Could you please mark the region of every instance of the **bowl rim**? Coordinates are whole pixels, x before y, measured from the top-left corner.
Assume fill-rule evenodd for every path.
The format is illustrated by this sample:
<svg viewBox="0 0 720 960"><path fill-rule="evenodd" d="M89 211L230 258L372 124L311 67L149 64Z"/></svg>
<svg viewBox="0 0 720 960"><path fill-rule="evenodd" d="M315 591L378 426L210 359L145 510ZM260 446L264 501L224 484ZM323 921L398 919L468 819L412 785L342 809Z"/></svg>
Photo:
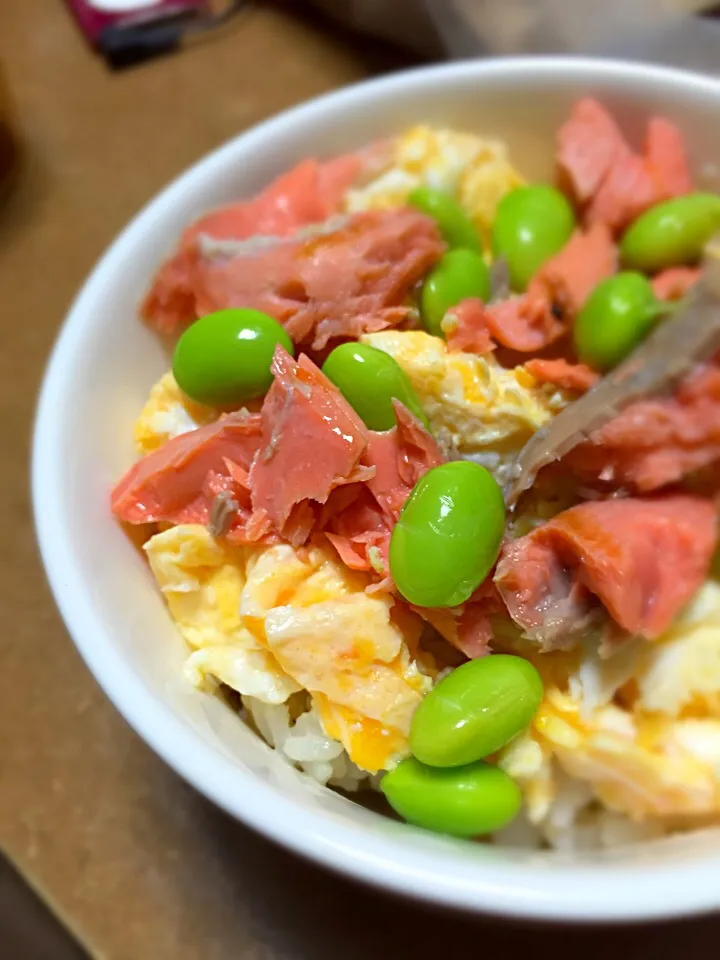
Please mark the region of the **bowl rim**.
<svg viewBox="0 0 720 960"><path fill-rule="evenodd" d="M631 922L699 914L720 908L720 858L616 869L603 865L528 870L520 861L484 864L476 861L466 870L451 841L439 851L413 850L394 837L364 834L360 843L348 828L321 813L301 808L293 799L233 765L229 758L208 744L169 707L162 704L111 643L92 605L89 588L75 562L58 483L48 484L61 462L61 400L71 381L75 351L91 318L92 308L118 264L132 255L134 244L155 219L161 219L181 195L224 166L232 156L270 141L289 119L312 121L337 105L370 101L376 96L454 78L488 80L495 76L565 75L567 80L640 79L671 87L676 84L720 98L720 80L683 70L618 60L545 56L470 60L415 68L354 84L290 108L241 133L198 160L150 200L103 253L70 308L50 356L38 400L32 445L31 488L36 534L48 581L63 621L85 663L114 706L138 734L179 775L232 816L285 847L339 873L398 894L469 912L539 920L586 922L599 921ZM236 785L243 780L242 803Z"/></svg>

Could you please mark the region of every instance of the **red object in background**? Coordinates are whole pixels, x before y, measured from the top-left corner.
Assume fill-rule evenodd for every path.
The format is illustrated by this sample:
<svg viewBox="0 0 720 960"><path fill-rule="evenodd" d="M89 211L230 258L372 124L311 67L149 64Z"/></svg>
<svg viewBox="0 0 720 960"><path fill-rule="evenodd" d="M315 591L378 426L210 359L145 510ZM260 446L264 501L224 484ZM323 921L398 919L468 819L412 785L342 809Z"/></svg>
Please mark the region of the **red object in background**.
<svg viewBox="0 0 720 960"><path fill-rule="evenodd" d="M114 66L125 66L158 54L168 52L178 47L184 34L191 24L200 24L213 19L208 0L66 0L87 40Z"/></svg>
<svg viewBox="0 0 720 960"><path fill-rule="evenodd" d="M208 5L206 0L67 0L87 38L96 46L103 31L108 28L139 27L185 14L206 11Z"/></svg>

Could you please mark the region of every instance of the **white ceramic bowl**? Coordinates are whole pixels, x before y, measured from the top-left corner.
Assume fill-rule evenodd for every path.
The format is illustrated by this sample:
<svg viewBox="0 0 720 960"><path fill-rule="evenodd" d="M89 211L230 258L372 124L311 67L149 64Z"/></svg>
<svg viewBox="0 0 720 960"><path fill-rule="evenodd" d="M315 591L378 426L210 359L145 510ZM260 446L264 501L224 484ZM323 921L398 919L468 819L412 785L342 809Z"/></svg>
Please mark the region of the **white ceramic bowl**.
<svg viewBox="0 0 720 960"><path fill-rule="evenodd" d="M696 168L720 158L720 83L699 76L614 62L551 58L467 62L397 74L333 93L283 114L242 135L204 159L164 190L122 233L93 272L70 312L52 357L41 395L34 442L33 493L38 537L51 586L70 633L97 680L134 729L182 776L232 815L288 847L330 867L382 887L446 905L499 914L557 920L630 920L696 913L720 907L720 836L703 833L609 853L571 857L549 852L512 851L447 839L386 819L318 785L287 766L218 700L189 689L180 676L183 648L142 557L111 517L108 499L111 486L132 461L131 426L151 386L168 365L155 337L136 319L137 304L161 259L171 250L182 228L208 208L253 192L307 154L327 155L353 148L421 121L473 130L508 140L515 162L529 177L550 175L554 132L575 99L590 92L600 96L631 130L651 112L662 112L680 123L687 136Z"/></svg>

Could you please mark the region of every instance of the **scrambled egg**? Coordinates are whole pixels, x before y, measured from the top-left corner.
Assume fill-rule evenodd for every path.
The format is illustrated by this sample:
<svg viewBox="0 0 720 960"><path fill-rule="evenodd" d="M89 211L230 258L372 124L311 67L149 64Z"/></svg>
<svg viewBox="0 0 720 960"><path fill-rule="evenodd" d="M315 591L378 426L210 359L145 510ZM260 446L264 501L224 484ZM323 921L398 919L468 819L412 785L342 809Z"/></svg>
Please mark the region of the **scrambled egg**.
<svg viewBox="0 0 720 960"><path fill-rule="evenodd" d="M138 453L142 455L152 452L162 446L166 441L217 419L218 412L209 407L193 402L181 391L172 374L168 372L154 385L147 401L134 426L134 438Z"/></svg>
<svg viewBox="0 0 720 960"><path fill-rule="evenodd" d="M505 370L493 357L449 351L444 341L425 332L392 330L363 335L360 340L386 352L395 359L408 376L417 393L434 433L448 438L459 453L480 462L502 479L503 472L532 434L546 423L570 401L570 396L548 385L540 385L523 366Z"/></svg>
<svg viewBox="0 0 720 960"><path fill-rule="evenodd" d="M394 145L394 153L389 166L379 177L359 189L349 191L345 200L348 212L402 205L411 191L422 184L453 194L467 214L472 218L481 234L488 240L497 204L506 193L525 182L508 161L506 144L470 134L418 125L398 137Z"/></svg>
<svg viewBox="0 0 720 960"><path fill-rule="evenodd" d="M329 545L312 546L301 553L287 544L253 548L234 547L213 539L204 526L184 524L153 536L145 546L153 573L167 601L170 613L188 643L195 649L187 663L188 677L198 685L220 680L242 694L273 704L284 703L295 691L308 690L329 736L340 740L353 761L365 771L385 769L408 752L407 741L412 713L432 684L432 663L418 661L419 619L404 617L401 625L392 613L392 599L385 595L369 595L364 592L370 578L346 569Z"/></svg>
<svg viewBox="0 0 720 960"><path fill-rule="evenodd" d="M591 786L593 799L636 820L655 818L669 826L693 825L720 816L720 585L710 580L665 635L655 642L635 641L605 661L586 649L573 665L570 654L548 654L533 658L546 683L543 703L531 729L512 742L500 755L500 765L523 786L529 819L540 824L550 813L563 772Z"/></svg>
<svg viewBox="0 0 720 960"><path fill-rule="evenodd" d="M301 688L279 665L275 659L245 626L239 611L250 550L215 540L203 525L180 525L155 535L144 545L152 571L167 603L169 611L184 638L194 650L186 663L186 674L194 684L212 687L218 680L246 695L256 697L268 703L281 703Z"/></svg>

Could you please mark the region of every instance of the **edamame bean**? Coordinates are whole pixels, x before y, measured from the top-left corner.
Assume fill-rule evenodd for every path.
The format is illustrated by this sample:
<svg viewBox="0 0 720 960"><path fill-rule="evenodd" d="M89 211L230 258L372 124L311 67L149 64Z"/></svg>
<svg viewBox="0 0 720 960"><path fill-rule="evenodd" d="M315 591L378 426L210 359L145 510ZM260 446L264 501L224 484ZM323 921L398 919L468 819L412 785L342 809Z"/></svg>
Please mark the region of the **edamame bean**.
<svg viewBox="0 0 720 960"><path fill-rule="evenodd" d="M293 343L283 327L271 316L256 310L240 308L230 308L201 317L182 334L175 348L173 359L173 374L178 384L186 395L197 402L223 408L237 406L264 394L272 383L270 366L275 348L279 343L293 356L294 350Z"/></svg>
<svg viewBox="0 0 720 960"><path fill-rule="evenodd" d="M434 335L442 337L441 322L447 310L468 298L477 297L486 302L490 296L490 283L489 268L481 256L472 250L456 249L449 252L445 255L426 278L421 295L421 316L426 329Z"/></svg>
<svg viewBox="0 0 720 960"><path fill-rule="evenodd" d="M568 241L575 226L575 218L571 205L561 192L549 185L537 185L516 188L505 195L498 205L492 230L493 253L497 257L502 256L507 260L512 290L523 292L534 275L548 259L558 252Z"/></svg>
<svg viewBox="0 0 720 960"><path fill-rule="evenodd" d="M426 766L414 758L408 758L384 776L381 782L381 789L393 809L408 822L432 831L462 837L482 836L502 828L513 820L521 808L522 796L517 784L500 768L480 762L455 768L441 769Z"/></svg>
<svg viewBox="0 0 720 960"><path fill-rule="evenodd" d="M647 278L637 272L623 272L607 279L597 285L576 318L573 334L576 352L582 361L601 371L609 370L623 360L647 335L660 315L670 308L658 301Z"/></svg>
<svg viewBox="0 0 720 960"><path fill-rule="evenodd" d="M369 345L360 343L345 343L335 348L327 358L322 368L324 373L337 387L369 428L378 431L388 430L396 424L392 403L393 398L400 401L427 426L427 421L417 396L407 376L395 359L383 351Z"/></svg>
<svg viewBox="0 0 720 960"><path fill-rule="evenodd" d="M405 504L392 533L389 552L390 571L398 590L411 603L424 607L455 606L466 601L487 575L497 559L504 531L505 511L502 493L496 481L484 467L468 461L453 461L430 469L417 483Z"/></svg>
<svg viewBox="0 0 720 960"><path fill-rule="evenodd" d="M478 232L471 220L451 195L443 191L424 186L417 188L410 193L407 200L409 204L436 220L442 235L450 248L463 248L481 252L482 248Z"/></svg>
<svg viewBox="0 0 720 960"><path fill-rule="evenodd" d="M693 263L700 258L703 248L714 232L720 228L720 196L708 193L693 193L658 204L645 212L627 229L620 243L620 254L623 265L629 268L651 273L673 266Z"/></svg>
<svg viewBox="0 0 720 960"><path fill-rule="evenodd" d="M413 755L423 763L438 767L452 767L464 765L486 757L500 749L529 725L542 699L543 687L539 674L533 665L521 657L506 655L491 655L462 664L437 684L423 700L415 711L411 725L410 744Z"/></svg>

